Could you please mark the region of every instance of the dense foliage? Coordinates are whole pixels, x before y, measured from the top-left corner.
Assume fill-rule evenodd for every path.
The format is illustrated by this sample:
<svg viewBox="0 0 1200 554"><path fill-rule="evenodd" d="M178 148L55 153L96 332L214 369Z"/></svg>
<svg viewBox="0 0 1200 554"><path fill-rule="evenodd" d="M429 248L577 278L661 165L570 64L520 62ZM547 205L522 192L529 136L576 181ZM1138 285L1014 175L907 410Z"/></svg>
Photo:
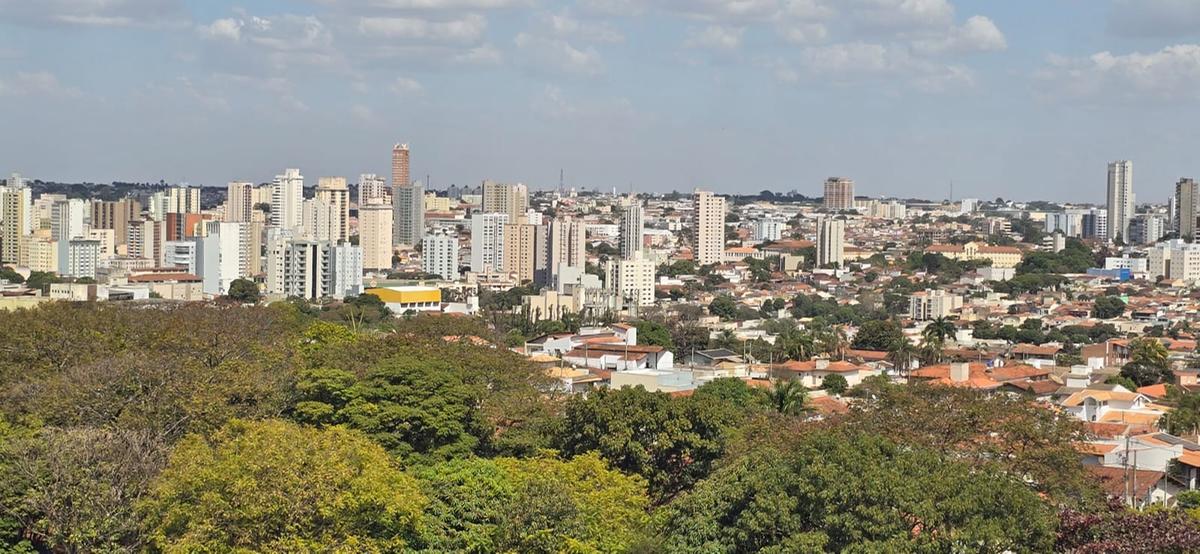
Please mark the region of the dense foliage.
<svg viewBox="0 0 1200 554"><path fill-rule="evenodd" d="M1190 511L1136 514L1102 505L1072 446L1084 437L1077 421L1022 400L952 388L894 384L877 377L849 389L844 379L828 378L819 384L829 392L855 398L849 414L817 417L818 397L784 374L767 383L718 378L686 395L627 388L565 398L542 369L501 346L505 330L479 318L417 316L394 318L364 297L317 307L298 301L251 305L53 303L0 315L0 552L556 552L1136 551L1137 537L1155 533L1152 551L1194 552L1198 528ZM856 322L859 346L885 347L891 360L912 359L913 345L898 337L899 328L870 308L801 295L792 304L810 321L764 321L777 343L747 342L746 350L780 359L844 358L852 343L843 324ZM709 343L697 310L638 321L640 340L679 349ZM1067 345L1094 342L1115 334L1111 326L1046 330L1033 318L1012 333L1061 333ZM1200 401L1176 390L1170 421L1183 431L1197 426ZM1133 361L1161 372L1164 360L1160 342L1135 342ZM925 339L952 332L954 322L942 322ZM976 335L1010 331L976 327Z"/></svg>

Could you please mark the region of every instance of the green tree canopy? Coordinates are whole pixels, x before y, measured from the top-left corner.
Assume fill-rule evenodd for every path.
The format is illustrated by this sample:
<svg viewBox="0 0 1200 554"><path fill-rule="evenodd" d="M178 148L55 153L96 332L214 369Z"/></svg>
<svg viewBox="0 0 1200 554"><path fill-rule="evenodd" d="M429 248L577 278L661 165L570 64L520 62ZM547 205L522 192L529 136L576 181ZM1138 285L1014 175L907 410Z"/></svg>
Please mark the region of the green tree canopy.
<svg viewBox="0 0 1200 554"><path fill-rule="evenodd" d="M939 551L1048 551L1053 544L1054 515L1026 485L1001 473L977 471L970 464L944 457L935 449L903 447L878 436L813 431L790 444L759 447L716 471L690 494L669 506L663 527L667 552L834 552L849 550L867 552Z"/></svg>
<svg viewBox="0 0 1200 554"><path fill-rule="evenodd" d="M320 430L280 421L246 422L234 421L210 438L193 435L180 442L141 509L147 514L151 543L163 551L257 551L261 552L350 551L381 552L401 550L420 540L422 510L427 502L415 479L400 471L386 451L357 433L338 427Z"/></svg>
<svg viewBox="0 0 1200 554"><path fill-rule="evenodd" d="M893 321L884 319L867 321L860 327L853 340L852 347L858 349L882 351L888 351L896 344L906 339L899 325Z"/></svg>
<svg viewBox="0 0 1200 554"><path fill-rule="evenodd" d="M231 282L227 295L232 299L243 304L257 303L260 299L260 292L258 286L252 281L245 279L236 279Z"/></svg>
<svg viewBox="0 0 1200 554"><path fill-rule="evenodd" d="M1104 296L1096 299L1093 303L1093 316L1102 319L1111 319L1119 317L1124 314L1126 306L1125 302L1121 298L1113 296Z"/></svg>

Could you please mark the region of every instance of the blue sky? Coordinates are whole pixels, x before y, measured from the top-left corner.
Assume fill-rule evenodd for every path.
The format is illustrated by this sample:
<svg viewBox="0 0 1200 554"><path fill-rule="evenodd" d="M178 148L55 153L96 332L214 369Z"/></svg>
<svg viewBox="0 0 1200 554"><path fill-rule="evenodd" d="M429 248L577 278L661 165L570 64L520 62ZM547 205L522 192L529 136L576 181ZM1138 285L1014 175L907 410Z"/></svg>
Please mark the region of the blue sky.
<svg viewBox="0 0 1200 554"><path fill-rule="evenodd" d="M1163 201L1180 176L1200 176L1200 0L510 0L0 0L0 171L54 180L153 180L218 185L230 180L267 180L285 167L300 167L307 177L388 172L391 143L410 142L414 176L430 175L434 188L493 179L553 187L562 167L569 185L655 192L709 187L719 191L795 190L818 196L825 176L855 177L859 194L945 198L952 180L956 196L1102 202L1107 160L1133 159L1138 201Z"/></svg>

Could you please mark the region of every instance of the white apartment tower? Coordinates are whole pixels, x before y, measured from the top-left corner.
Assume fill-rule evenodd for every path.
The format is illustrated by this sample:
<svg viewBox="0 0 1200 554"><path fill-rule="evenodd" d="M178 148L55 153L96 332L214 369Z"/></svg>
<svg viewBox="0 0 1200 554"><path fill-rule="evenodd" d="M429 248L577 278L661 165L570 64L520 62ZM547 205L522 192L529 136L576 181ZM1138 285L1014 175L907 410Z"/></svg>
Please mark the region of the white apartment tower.
<svg viewBox="0 0 1200 554"><path fill-rule="evenodd" d="M391 199L390 191L387 186L386 179L375 174L361 174L358 185L358 205L361 206L372 204L391 204Z"/></svg>
<svg viewBox="0 0 1200 554"><path fill-rule="evenodd" d="M341 177L321 177L318 182L314 198L330 206L333 218L331 240L342 242L349 240L349 214L350 196L346 179Z"/></svg>
<svg viewBox="0 0 1200 554"><path fill-rule="evenodd" d="M1129 225L1134 215L1135 199L1133 188L1133 165L1131 161L1116 161L1108 164L1107 208L1108 240L1113 241L1119 236L1128 242Z"/></svg>
<svg viewBox="0 0 1200 554"><path fill-rule="evenodd" d="M392 207L387 204L368 204L359 206L358 215L358 221L359 243L363 250L364 268L370 270L387 270L392 268L393 244L392 240L393 214Z"/></svg>
<svg viewBox="0 0 1200 554"><path fill-rule="evenodd" d="M271 186L271 210L269 222L272 226L289 230L298 229L302 223L302 211L304 180L299 169L287 168L282 175L276 176Z"/></svg>
<svg viewBox="0 0 1200 554"><path fill-rule="evenodd" d="M422 243L422 268L425 273L434 274L448 281L453 281L459 278L458 262L459 258L459 248L458 239L443 232L437 232L424 237Z"/></svg>
<svg viewBox="0 0 1200 554"><path fill-rule="evenodd" d="M507 215L510 223L523 223L522 219L528 209L528 188L523 184L502 184L493 182L485 179L482 186L482 213L501 213Z"/></svg>
<svg viewBox="0 0 1200 554"><path fill-rule="evenodd" d="M420 184L410 184L412 185L393 187L392 198L394 214L392 243L408 247L414 247L421 242L424 232L424 187Z"/></svg>
<svg viewBox="0 0 1200 554"><path fill-rule="evenodd" d="M644 216L642 204L636 197L631 197L627 206L623 207L620 230L620 254L623 259L632 259L642 252L644 236Z"/></svg>
<svg viewBox="0 0 1200 554"><path fill-rule="evenodd" d="M844 248L845 220L830 218L820 218L817 223L817 258L816 263L817 267L825 267L835 263L840 269L844 265Z"/></svg>
<svg viewBox="0 0 1200 554"><path fill-rule="evenodd" d="M509 220L507 214L499 213L476 213L471 216L471 271L475 273L485 273L491 271L504 271L503 265L505 244L504 230Z"/></svg>
<svg viewBox="0 0 1200 554"><path fill-rule="evenodd" d="M617 293L622 306L629 306L640 307L652 305L655 301L655 265L651 260L643 259L640 253L629 259L616 260L610 259L606 266L606 282L609 289Z"/></svg>
<svg viewBox="0 0 1200 554"><path fill-rule="evenodd" d="M726 205L724 197L719 197L708 191L696 190L693 196L694 233L693 242L694 259L697 264L702 265L721 263L724 255Z"/></svg>

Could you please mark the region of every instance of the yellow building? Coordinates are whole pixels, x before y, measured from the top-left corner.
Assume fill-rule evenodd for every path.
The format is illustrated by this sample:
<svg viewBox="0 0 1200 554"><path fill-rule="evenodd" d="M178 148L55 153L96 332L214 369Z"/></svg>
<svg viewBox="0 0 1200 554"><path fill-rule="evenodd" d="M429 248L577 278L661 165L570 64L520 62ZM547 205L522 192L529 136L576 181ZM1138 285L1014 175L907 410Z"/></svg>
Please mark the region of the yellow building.
<svg viewBox="0 0 1200 554"><path fill-rule="evenodd" d="M58 272L57 242L48 237L48 233L40 233L21 237L21 243L19 265L32 271L47 272Z"/></svg>
<svg viewBox="0 0 1200 554"><path fill-rule="evenodd" d="M1014 268L1021 262L1023 252L1019 248L1008 246L990 246L982 243L970 242L963 245L932 245L925 249L925 254L934 253L943 255L947 258L959 261L990 260L994 268Z"/></svg>
<svg viewBox="0 0 1200 554"><path fill-rule="evenodd" d="M435 287L413 286L397 286L395 287L371 288L366 289L365 293L378 297L396 315L402 315L409 311L441 311L441 290Z"/></svg>

